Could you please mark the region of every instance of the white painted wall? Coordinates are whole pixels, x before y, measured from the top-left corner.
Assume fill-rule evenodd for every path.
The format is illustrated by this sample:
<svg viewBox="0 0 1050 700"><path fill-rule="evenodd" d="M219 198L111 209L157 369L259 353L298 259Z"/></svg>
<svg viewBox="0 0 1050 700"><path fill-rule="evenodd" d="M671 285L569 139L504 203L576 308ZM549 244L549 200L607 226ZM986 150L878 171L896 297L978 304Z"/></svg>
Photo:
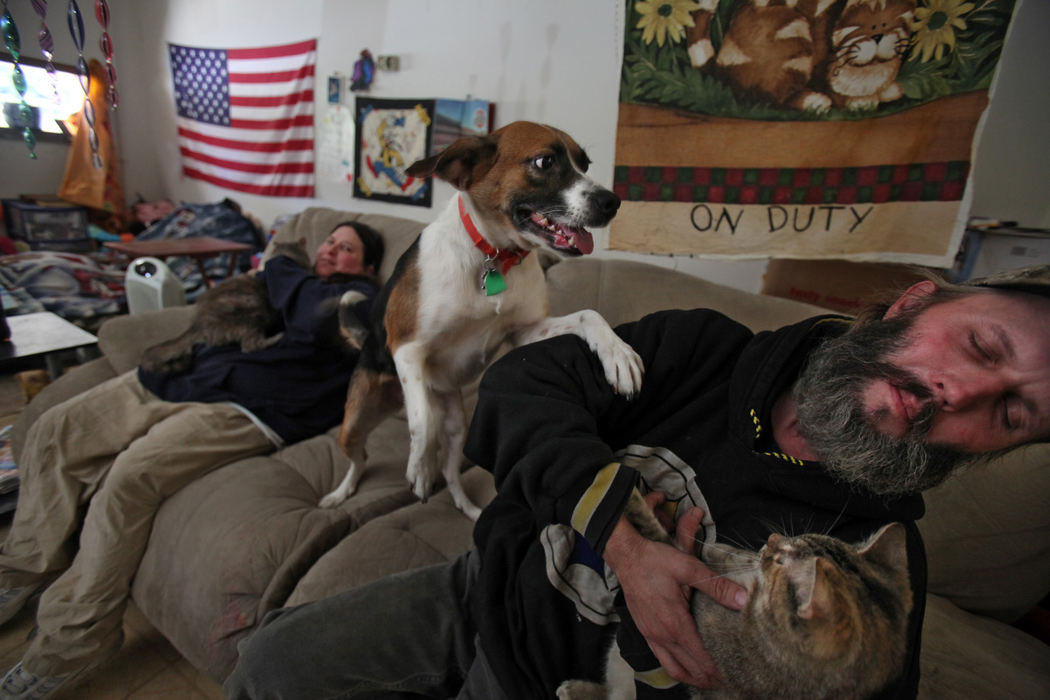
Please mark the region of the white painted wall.
<svg viewBox="0 0 1050 700"><path fill-rule="evenodd" d="M127 195L200 202L232 197L265 222L314 204L428 220L452 195L450 186L437 182L433 210L353 199L348 184L319 179L316 199L266 198L232 192L180 176L171 81L166 42L215 47L249 47L319 38L317 116L320 121L327 109L325 83L329 74L349 75L361 49L401 56L400 73L379 72L369 94L380 97L474 97L497 102L496 126L520 119L544 121L568 131L586 148L593 161L591 173L601 182L612 185L622 26L622 0L156 0L109 0L122 104L116 118ZM1048 137L1050 45L1042 37L1050 23L1050 1L1026 0L1018 7L974 169L973 213L1016 219L1025 225L1050 228L1050 143ZM38 161L29 161L20 142L0 141L0 196L56 191L65 162L64 147L41 143ZM607 231L597 231L595 255L651 261L751 291L759 290L766 260L734 261L649 256L606 251ZM59 44L58 59L71 63L76 59L65 25L65 3L53 2L50 26ZM36 19L28 0L10 0L9 5L23 31L24 51L34 51ZM88 55L100 56L91 0L79 0L88 21Z"/></svg>

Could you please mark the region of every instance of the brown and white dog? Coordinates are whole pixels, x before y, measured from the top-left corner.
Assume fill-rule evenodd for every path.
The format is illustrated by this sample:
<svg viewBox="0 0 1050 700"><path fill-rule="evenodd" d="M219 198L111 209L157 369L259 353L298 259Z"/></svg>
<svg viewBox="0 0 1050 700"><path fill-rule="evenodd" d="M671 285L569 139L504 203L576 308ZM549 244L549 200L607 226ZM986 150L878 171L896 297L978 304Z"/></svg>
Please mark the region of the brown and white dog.
<svg viewBox="0 0 1050 700"><path fill-rule="evenodd" d="M584 228L606 226L619 208L619 198L584 175L590 161L580 146L567 134L549 126L517 121L486 136L459 139L436 156L414 163L405 171L414 177L437 176L460 191L403 255L374 303L372 325L350 384L339 444L352 461L345 479L320 502L325 508L340 504L355 490L365 463L365 440L372 429L405 401L411 441L407 477L416 495L424 501L442 472L457 507L474 520L481 510L465 496L459 478L467 426L460 389L478 377L505 343L516 346L561 334L578 334L601 359L607 380L619 394L630 396L639 390L643 372L642 360L612 330L598 313L589 309L558 318L550 318L543 270L532 250L542 245L575 256L593 250L592 234Z"/></svg>

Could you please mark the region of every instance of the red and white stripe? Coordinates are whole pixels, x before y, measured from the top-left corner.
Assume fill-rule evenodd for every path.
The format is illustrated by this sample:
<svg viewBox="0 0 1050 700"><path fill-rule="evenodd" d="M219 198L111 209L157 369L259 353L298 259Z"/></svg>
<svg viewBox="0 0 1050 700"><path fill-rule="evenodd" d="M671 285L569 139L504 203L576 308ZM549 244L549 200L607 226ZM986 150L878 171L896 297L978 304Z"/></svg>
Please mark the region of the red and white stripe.
<svg viewBox="0 0 1050 700"><path fill-rule="evenodd" d="M313 197L315 186L313 128L316 39L285 46L227 50L230 103L230 126L207 124L183 117L177 117L179 143L184 175L226 188L266 196Z"/></svg>

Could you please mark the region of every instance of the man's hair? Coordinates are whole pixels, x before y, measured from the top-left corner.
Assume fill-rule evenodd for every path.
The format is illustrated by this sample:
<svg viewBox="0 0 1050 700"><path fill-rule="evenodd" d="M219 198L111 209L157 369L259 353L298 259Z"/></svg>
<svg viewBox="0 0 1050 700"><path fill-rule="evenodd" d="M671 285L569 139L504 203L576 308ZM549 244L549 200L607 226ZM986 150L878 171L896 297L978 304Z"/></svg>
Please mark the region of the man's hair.
<svg viewBox="0 0 1050 700"><path fill-rule="evenodd" d="M931 269L915 267L914 271L923 278L934 283L937 291L917 299L913 307L917 313L935 305L970 296L991 293L994 289L967 284L951 283ZM857 313L855 325L859 326L882 318L896 300L905 294L914 281L901 286L883 289L864 307Z"/></svg>
<svg viewBox="0 0 1050 700"><path fill-rule="evenodd" d="M372 274L377 277L385 252L385 246L382 236L377 230L366 224L355 221L343 221L333 227L330 233L344 226L354 229L363 244L363 264L365 268L372 267Z"/></svg>

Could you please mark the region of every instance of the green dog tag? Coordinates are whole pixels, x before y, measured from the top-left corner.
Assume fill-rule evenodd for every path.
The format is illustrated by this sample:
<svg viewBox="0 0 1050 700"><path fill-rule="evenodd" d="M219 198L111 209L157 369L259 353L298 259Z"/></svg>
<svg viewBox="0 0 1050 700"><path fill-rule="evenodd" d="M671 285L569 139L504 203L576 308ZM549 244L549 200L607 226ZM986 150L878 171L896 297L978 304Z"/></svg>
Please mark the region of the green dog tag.
<svg viewBox="0 0 1050 700"><path fill-rule="evenodd" d="M485 272L483 280L483 287L487 296L491 296L496 295L506 290L507 286L505 281L501 273L498 269L493 268Z"/></svg>

